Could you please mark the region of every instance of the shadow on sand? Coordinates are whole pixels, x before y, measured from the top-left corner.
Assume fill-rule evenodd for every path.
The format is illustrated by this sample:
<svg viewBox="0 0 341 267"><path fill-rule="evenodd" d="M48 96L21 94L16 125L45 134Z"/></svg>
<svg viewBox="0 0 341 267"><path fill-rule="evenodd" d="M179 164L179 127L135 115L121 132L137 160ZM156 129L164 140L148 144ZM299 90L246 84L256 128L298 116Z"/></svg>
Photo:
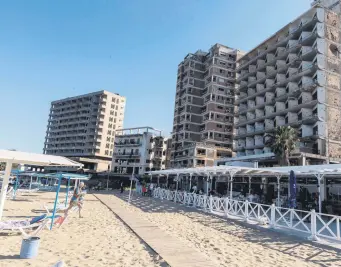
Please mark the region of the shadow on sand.
<svg viewBox="0 0 341 267"><path fill-rule="evenodd" d="M341 249L318 243L307 240L305 236L298 236L290 235L284 232L265 228L257 225L254 225L241 221L218 216L206 212L191 208L165 200L156 199L149 197L143 197L133 193L130 204L147 213L178 213L189 218L194 222L199 223L207 227L212 228L222 233L237 237L249 242L255 243L266 248L286 254L308 262L318 264L321 266L334 266L337 262L341 267ZM116 191L112 192L99 191L94 194L108 194L113 195L127 202L130 195L126 192L122 194ZM310 257L306 257L297 253L297 249L304 249ZM231 225L238 226L230 228Z"/></svg>

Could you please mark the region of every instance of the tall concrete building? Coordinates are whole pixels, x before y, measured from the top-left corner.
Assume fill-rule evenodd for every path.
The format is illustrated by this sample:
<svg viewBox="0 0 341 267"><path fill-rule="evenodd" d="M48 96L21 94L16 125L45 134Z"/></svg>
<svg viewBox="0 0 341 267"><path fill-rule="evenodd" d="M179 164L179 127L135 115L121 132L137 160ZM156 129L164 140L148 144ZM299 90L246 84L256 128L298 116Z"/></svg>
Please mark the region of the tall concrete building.
<svg viewBox="0 0 341 267"><path fill-rule="evenodd" d="M291 154L291 163L300 165L311 164L318 164L336 161L340 161L341 151L341 69L340 54L341 50L340 15L339 0L326 0L324 1L314 1L312 8L274 34L237 61L237 75L238 99L236 103L239 108L236 114L236 143L235 150L238 156L244 160L261 159L263 165L277 165L276 160L269 147L265 146L266 134L274 132L275 128L279 126L291 126L298 130L300 140L297 149Z"/></svg>
<svg viewBox="0 0 341 267"><path fill-rule="evenodd" d="M112 173L122 176L127 175L131 175L132 173L142 175L149 171L162 170L166 168L167 156L167 149L168 139L163 137L160 131L150 127L139 127L135 128L129 128L116 130L115 143L115 147L112 160Z"/></svg>
<svg viewBox="0 0 341 267"><path fill-rule="evenodd" d="M215 44L210 48L209 52L198 51L187 55L178 67L172 141L171 166L176 168L183 167L212 166L215 159L221 157L232 157L233 137L235 73L236 60L243 54L238 50L219 44Z"/></svg>
<svg viewBox="0 0 341 267"><path fill-rule="evenodd" d="M63 99L52 102L49 116L44 148L44 154L65 156L75 160L84 164L84 168L89 170L98 171L106 170L110 167L114 146L115 130L123 128L124 113L126 101L125 97L104 90L88 94Z"/></svg>

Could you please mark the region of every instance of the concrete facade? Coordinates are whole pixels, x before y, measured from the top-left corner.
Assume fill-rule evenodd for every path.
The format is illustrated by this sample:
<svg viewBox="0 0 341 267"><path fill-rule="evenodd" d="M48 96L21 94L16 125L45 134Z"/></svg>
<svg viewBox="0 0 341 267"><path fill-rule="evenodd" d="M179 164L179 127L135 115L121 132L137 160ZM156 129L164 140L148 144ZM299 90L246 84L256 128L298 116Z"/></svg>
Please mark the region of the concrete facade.
<svg viewBox="0 0 341 267"><path fill-rule="evenodd" d="M140 127L136 128L131 128L116 130L115 143L115 147L112 160L112 167L111 169L113 173L122 175L127 174L133 174L131 173L142 175L147 171L162 170L166 168L167 154L167 148L168 140L161 135L161 131L156 130L151 127Z"/></svg>
<svg viewBox="0 0 341 267"><path fill-rule="evenodd" d="M264 134L273 132L277 126L291 126L297 129L300 140L297 150L292 153L293 158L299 159L297 164L320 164L332 161L339 161L341 156L341 81L340 76L341 72L340 57L341 48L340 15L324 6L332 6L335 11L339 11L339 2L326 0L319 4L315 3L311 9L289 24L237 61L237 98L236 103L238 107L235 120L236 136L235 150L240 157L249 156L271 152L270 148L264 145Z"/></svg>
<svg viewBox="0 0 341 267"><path fill-rule="evenodd" d="M201 166L203 165L212 166L215 159L213 156L231 157L233 144L233 123L234 105L235 71L236 61L242 54L239 50L233 49L223 45L215 44L210 48L209 52L198 51L193 54L188 54L178 66L178 72L173 127L171 161L171 166L175 168ZM203 151L192 151L198 141L199 142L198 149ZM206 154L205 158L195 156L200 152Z"/></svg>
<svg viewBox="0 0 341 267"><path fill-rule="evenodd" d="M100 171L107 170L110 165L114 147L115 130L123 128L123 124L126 100L123 96L103 90L89 94L72 97L51 102L51 105L44 147L44 154L65 156L71 158L84 164L84 168L95 171Z"/></svg>

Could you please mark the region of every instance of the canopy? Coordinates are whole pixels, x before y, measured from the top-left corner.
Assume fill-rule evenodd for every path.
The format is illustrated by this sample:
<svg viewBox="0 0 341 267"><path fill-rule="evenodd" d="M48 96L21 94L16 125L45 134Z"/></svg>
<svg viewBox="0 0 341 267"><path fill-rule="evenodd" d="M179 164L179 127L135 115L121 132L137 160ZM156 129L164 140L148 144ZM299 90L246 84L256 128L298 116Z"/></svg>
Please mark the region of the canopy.
<svg viewBox="0 0 341 267"><path fill-rule="evenodd" d="M274 169L270 170L270 168L254 168L248 167L230 166L220 165L222 166L202 167L193 168L179 169L173 169L147 172L151 175L168 175L172 174L175 175L186 174L211 175L230 174L228 175L242 174L246 175L257 174L277 174L284 173L282 174L289 172L286 170L280 170Z"/></svg>
<svg viewBox="0 0 341 267"><path fill-rule="evenodd" d="M81 167L84 165L82 164L77 162L61 156L48 155L42 154L24 152L16 151L4 150L0 150L0 162L6 162L10 161L13 163L32 165L45 166L62 166L77 167Z"/></svg>
<svg viewBox="0 0 341 267"><path fill-rule="evenodd" d="M5 173L1 190L0 199L0 219L1 221L5 200L6 200L6 196L8 185L13 163L22 164L42 166L59 166L78 167L82 167L83 164L73 161L64 157L59 156L31 153L16 151L4 150L0 150L0 162L6 162L6 166Z"/></svg>

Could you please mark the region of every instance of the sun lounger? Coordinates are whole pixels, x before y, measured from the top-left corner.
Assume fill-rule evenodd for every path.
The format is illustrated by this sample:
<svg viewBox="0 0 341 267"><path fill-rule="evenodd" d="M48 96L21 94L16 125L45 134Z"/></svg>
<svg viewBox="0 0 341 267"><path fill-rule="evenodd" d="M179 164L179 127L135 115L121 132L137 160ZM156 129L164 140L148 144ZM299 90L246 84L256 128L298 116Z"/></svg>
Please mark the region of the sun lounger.
<svg viewBox="0 0 341 267"><path fill-rule="evenodd" d="M39 188L36 188L32 189L19 189L18 188L17 193L21 193L25 194L26 193L34 193L39 191Z"/></svg>
<svg viewBox="0 0 341 267"><path fill-rule="evenodd" d="M48 225L51 221L51 217L47 214L43 214L43 215L35 217L30 220L15 220L1 221L0 224L0 231L19 231L23 234L24 238L26 238L32 236L37 236L40 231L45 227L49 230ZM36 228L33 232L29 233L25 231L32 229ZM56 222L58 221L59 216L58 215Z"/></svg>

